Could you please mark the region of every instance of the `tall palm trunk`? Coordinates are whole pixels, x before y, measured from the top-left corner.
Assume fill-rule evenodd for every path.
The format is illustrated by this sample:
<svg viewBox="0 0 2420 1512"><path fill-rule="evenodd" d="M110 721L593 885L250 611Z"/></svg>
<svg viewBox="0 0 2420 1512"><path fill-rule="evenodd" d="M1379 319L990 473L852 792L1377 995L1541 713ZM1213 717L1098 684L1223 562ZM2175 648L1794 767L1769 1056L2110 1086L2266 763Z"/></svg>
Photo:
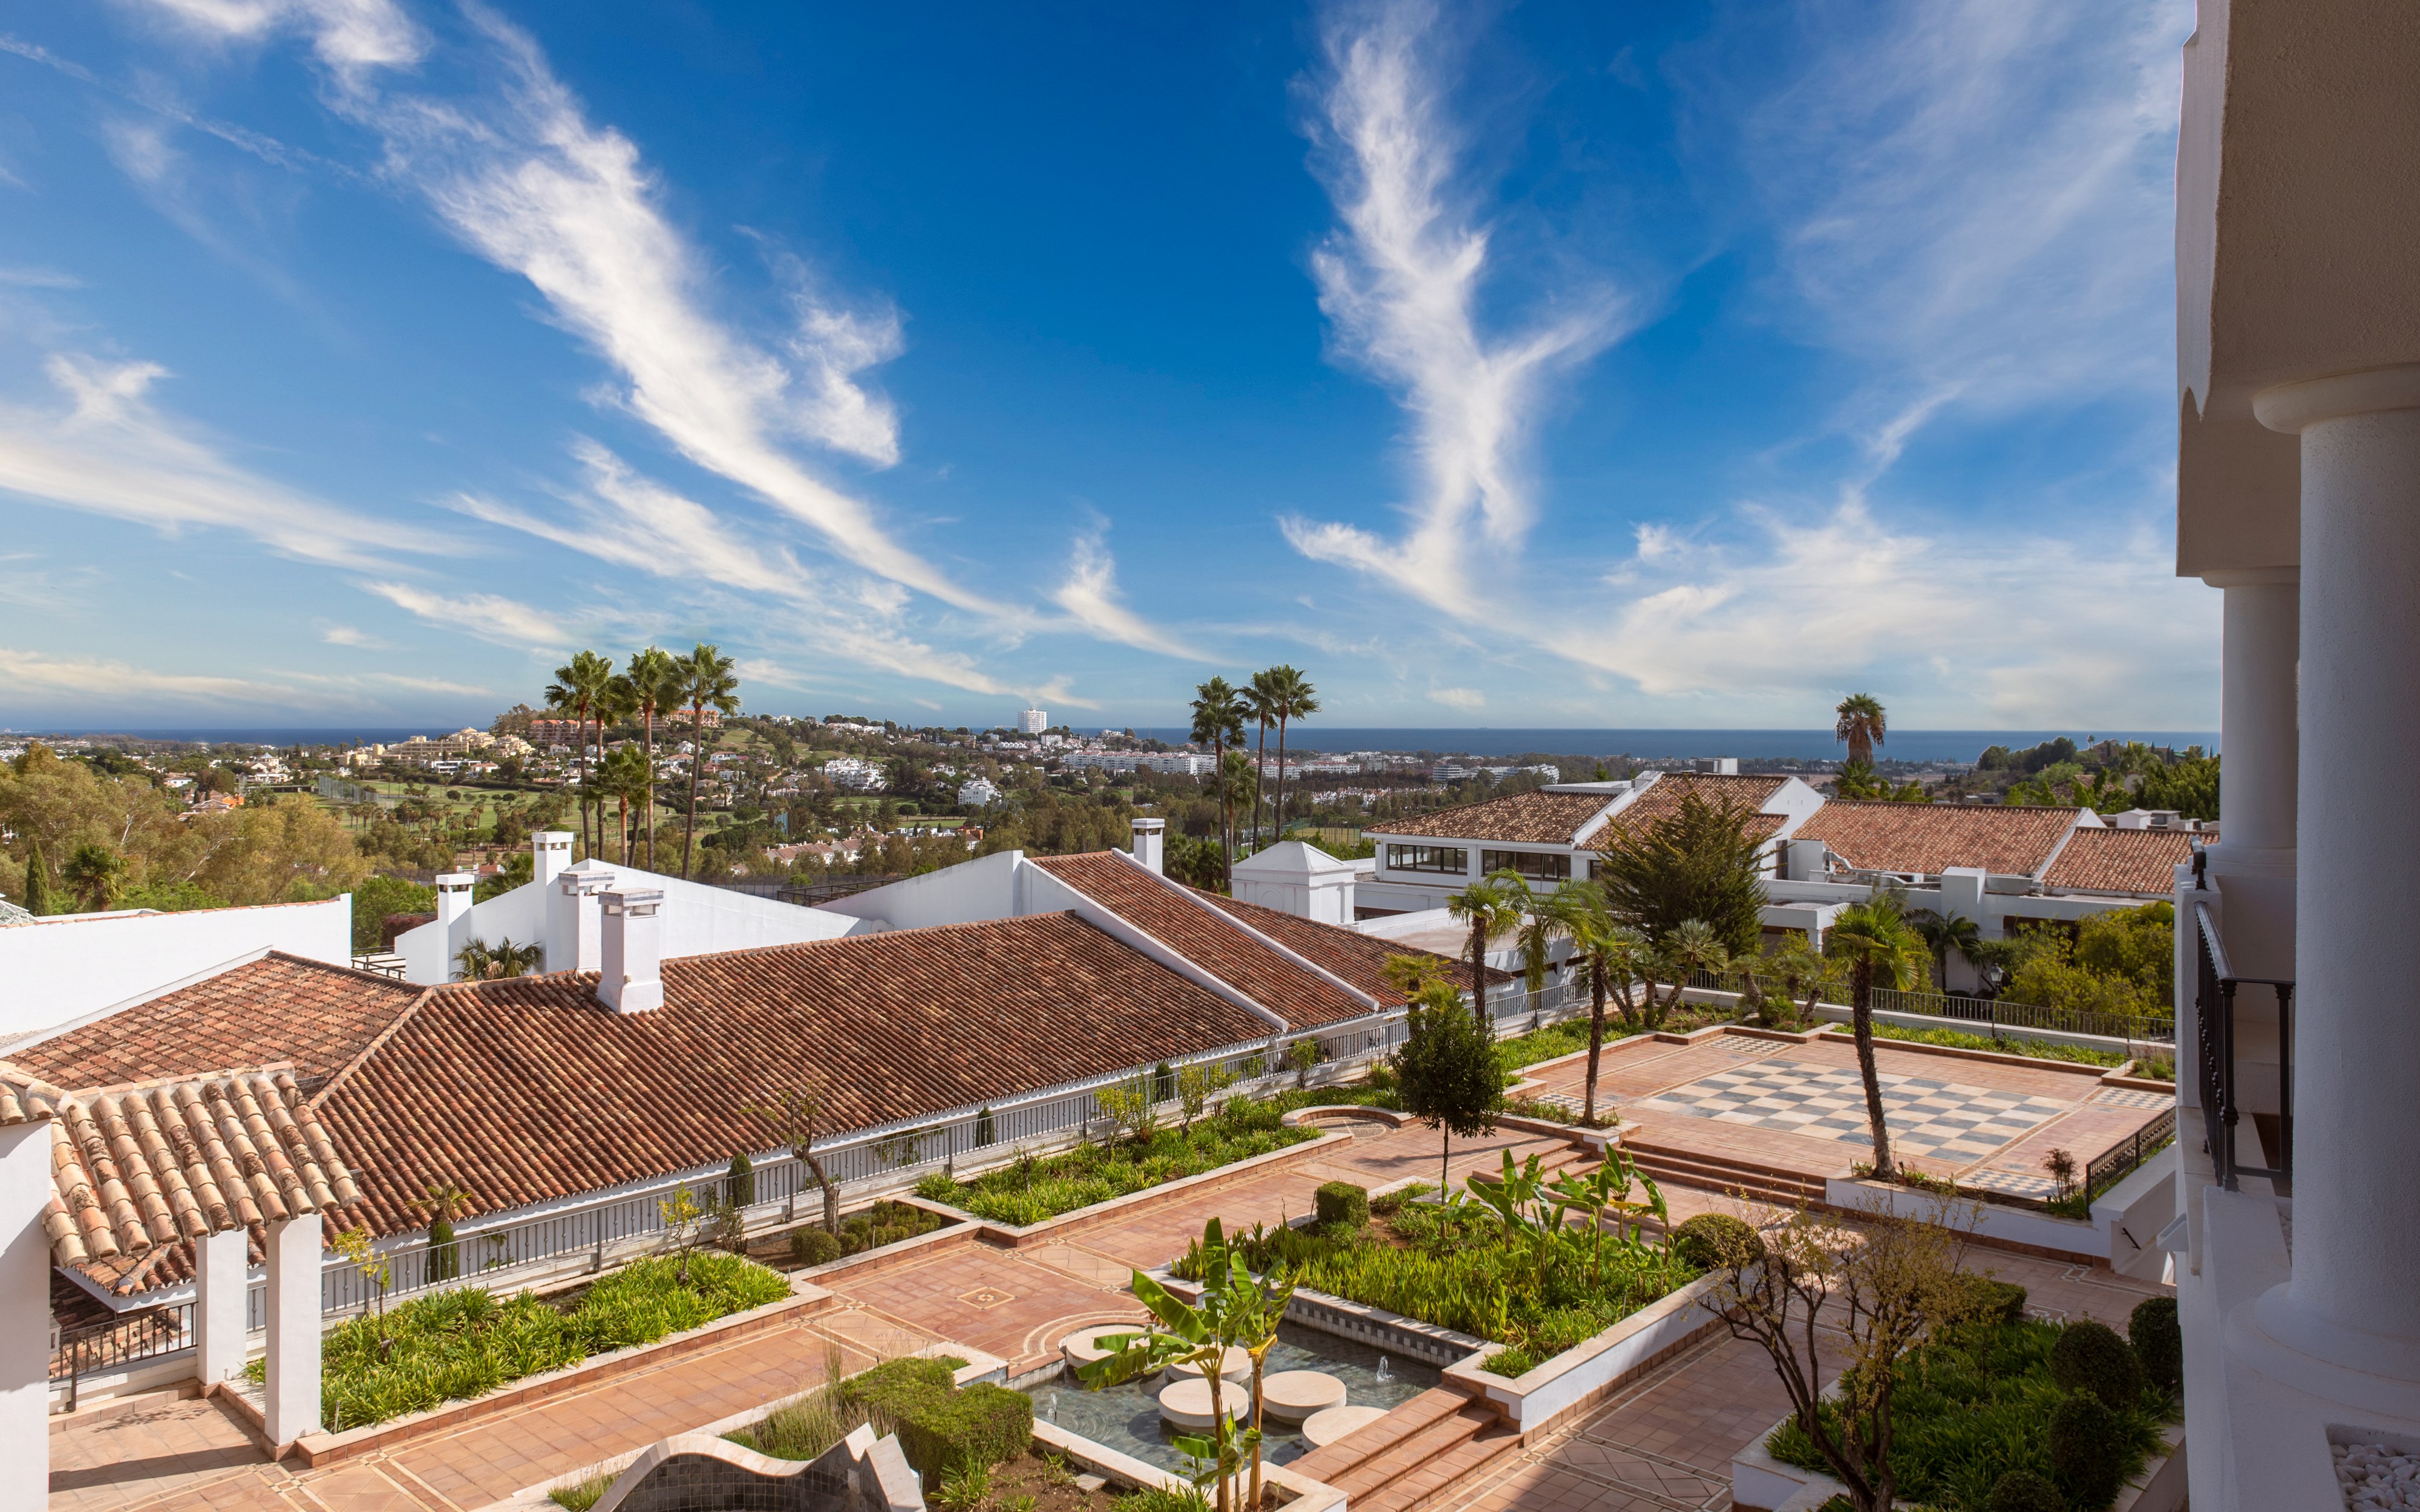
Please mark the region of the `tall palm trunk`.
<svg viewBox="0 0 2420 1512"><path fill-rule="evenodd" d="M618 795L619 831L617 848L621 862L626 865L629 863L629 852L631 847L628 810L629 806L628 794Z"/></svg>
<svg viewBox="0 0 2420 1512"><path fill-rule="evenodd" d="M644 806L641 822L645 837L647 870L656 871L654 808L654 795L655 774L652 757L652 732L656 710L652 699L644 705L644 726L643 748L645 759L645 770L644 787Z"/></svg>
<svg viewBox="0 0 2420 1512"><path fill-rule="evenodd" d="M1254 812L1252 818L1252 842L1256 852L1262 848L1262 799L1267 784L1266 766L1266 736L1268 722L1264 719L1259 721L1258 743L1255 759L1256 779L1254 796Z"/></svg>
<svg viewBox="0 0 2420 1512"><path fill-rule="evenodd" d="M1601 960L1590 964L1591 1011L1590 1025L1589 1052L1584 1095L1583 1122L1593 1123L1596 1118L1596 1103L1607 999L1606 972Z"/></svg>
<svg viewBox="0 0 2420 1512"><path fill-rule="evenodd" d="M1285 805L1287 719L1282 714L1278 724L1280 737L1278 769L1278 788L1274 809L1276 841L1280 842L1285 839L1286 830Z"/></svg>
<svg viewBox="0 0 2420 1512"><path fill-rule="evenodd" d="M580 743L582 836L582 843L590 856L597 856L602 841L602 807L593 791L593 768L589 757L588 731L590 705L583 700L577 723L576 737ZM598 743L601 747L601 710L597 710Z"/></svg>
<svg viewBox="0 0 2420 1512"><path fill-rule="evenodd" d="M1470 957L1474 1011L1481 1028L1493 1029L1486 1004L1485 964L1484 960L1487 933L1484 922L1474 918L1470 945Z"/></svg>
<svg viewBox="0 0 2420 1512"><path fill-rule="evenodd" d="M1881 1093L1873 1041L1871 999L1874 973L1871 964L1860 961L1852 967L1853 1029L1860 1072L1866 1097L1874 1152L1873 1177L1881 1180L1892 1180L1896 1174L1891 1153L1885 1107Z"/></svg>
<svg viewBox="0 0 2420 1512"><path fill-rule="evenodd" d="M1232 873L1233 840L1231 797L1225 779L1223 759L1223 734L1214 736L1214 783L1218 790L1220 809L1221 857L1221 877L1224 889L1232 897Z"/></svg>
<svg viewBox="0 0 2420 1512"><path fill-rule="evenodd" d="M702 703L692 704L692 743L691 767L682 855L684 878L691 876L691 844L694 829L700 770L705 755L702 734Z"/></svg>

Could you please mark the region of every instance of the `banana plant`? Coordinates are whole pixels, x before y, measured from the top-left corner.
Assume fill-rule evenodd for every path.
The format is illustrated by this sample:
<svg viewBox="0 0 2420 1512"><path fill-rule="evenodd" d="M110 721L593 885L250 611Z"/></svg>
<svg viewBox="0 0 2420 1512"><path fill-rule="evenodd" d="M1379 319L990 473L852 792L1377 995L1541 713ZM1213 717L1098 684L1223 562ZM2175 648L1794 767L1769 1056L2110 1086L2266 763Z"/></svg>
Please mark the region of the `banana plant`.
<svg viewBox="0 0 2420 1512"><path fill-rule="evenodd" d="M1585 1176L1567 1169L1544 1190L1557 1204L1558 1224L1562 1213L1575 1208L1590 1212L1591 1219L1591 1274L1602 1282L1603 1219L1609 1211L1626 1219L1652 1216L1661 1223L1669 1222L1667 1202L1653 1180L1638 1170L1620 1146L1610 1146L1603 1162ZM1644 1200L1631 1200L1630 1194L1634 1183L1643 1187ZM1635 1243L1632 1232L1626 1226L1620 1241L1626 1245Z"/></svg>
<svg viewBox="0 0 2420 1512"><path fill-rule="evenodd" d="M1533 1153L1516 1166L1511 1150L1503 1150L1501 1170L1493 1181L1474 1172L1465 1181L1471 1196L1484 1206L1509 1234L1528 1247L1532 1266L1542 1291L1545 1285L1555 1248L1561 1239L1566 1208L1553 1205L1544 1195L1546 1189L1540 1173L1542 1156Z"/></svg>
<svg viewBox="0 0 2420 1512"><path fill-rule="evenodd" d="M1238 1431L1224 1401L1222 1370L1227 1350L1255 1336L1268 1302L1240 1256L1229 1248L1218 1218L1208 1220L1198 1252L1202 1263L1202 1289L1198 1303L1188 1304L1138 1269L1131 1273L1131 1288L1155 1317L1147 1332L1102 1336L1097 1342L1113 1352L1078 1368L1078 1380L1096 1390L1156 1372L1177 1363L1199 1367L1209 1388L1212 1424L1211 1436L1179 1435L1171 1440L1178 1451L1208 1467L1193 1478L1197 1487L1215 1484L1217 1512L1233 1512L1233 1485L1248 1452L1253 1459L1253 1498L1258 1498L1261 1434L1257 1419L1261 1357L1254 1357L1253 1426ZM1265 1325L1269 1343L1274 1343L1276 1328L1274 1319ZM1276 1317L1283 1317L1284 1301L1276 1304Z"/></svg>

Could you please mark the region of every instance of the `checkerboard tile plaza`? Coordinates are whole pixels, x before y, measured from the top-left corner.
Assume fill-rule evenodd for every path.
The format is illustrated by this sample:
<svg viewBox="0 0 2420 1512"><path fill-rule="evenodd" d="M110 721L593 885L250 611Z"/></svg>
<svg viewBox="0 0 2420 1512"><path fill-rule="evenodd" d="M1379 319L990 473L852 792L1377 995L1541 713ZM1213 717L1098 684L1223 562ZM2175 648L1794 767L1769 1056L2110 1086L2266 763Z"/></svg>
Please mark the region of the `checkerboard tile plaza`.
<svg viewBox="0 0 2420 1512"><path fill-rule="evenodd" d="M1782 1131L1830 1141L1859 1143L1870 1138L1861 1081L1856 1070L1774 1058L1704 1077L1632 1104L1641 1110L1695 1117ZM1878 1077L1896 1153L1968 1160L1988 1154L2072 1106L2049 1099L1885 1072Z"/></svg>

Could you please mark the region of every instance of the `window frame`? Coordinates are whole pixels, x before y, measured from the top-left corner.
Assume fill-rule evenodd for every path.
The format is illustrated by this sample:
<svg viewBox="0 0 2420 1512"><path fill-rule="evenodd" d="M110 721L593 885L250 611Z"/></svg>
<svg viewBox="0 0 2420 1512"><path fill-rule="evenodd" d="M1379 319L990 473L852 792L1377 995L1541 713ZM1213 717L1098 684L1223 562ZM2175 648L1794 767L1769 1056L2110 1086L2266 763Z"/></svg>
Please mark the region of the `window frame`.
<svg viewBox="0 0 2420 1512"><path fill-rule="evenodd" d="M1424 875L1443 875L1465 876L1468 874L1468 848L1439 844L1417 844L1391 841L1387 842L1386 865L1388 870ZM1397 857L1406 852L1443 857L1449 856L1456 858L1452 865L1427 865L1404 862Z"/></svg>
<svg viewBox="0 0 2420 1512"><path fill-rule="evenodd" d="M1491 874L1501 870L1512 870L1528 881L1568 882L1573 874L1573 857L1565 853L1521 850L1481 850L1481 875ZM1532 865L1518 864L1526 861Z"/></svg>

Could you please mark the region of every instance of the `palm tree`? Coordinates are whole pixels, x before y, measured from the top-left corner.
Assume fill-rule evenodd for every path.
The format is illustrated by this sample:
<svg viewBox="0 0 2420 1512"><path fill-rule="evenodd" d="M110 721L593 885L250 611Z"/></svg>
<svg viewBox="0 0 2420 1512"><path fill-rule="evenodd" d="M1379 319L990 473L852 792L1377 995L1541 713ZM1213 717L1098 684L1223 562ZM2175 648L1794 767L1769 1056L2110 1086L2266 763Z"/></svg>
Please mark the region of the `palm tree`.
<svg viewBox="0 0 2420 1512"><path fill-rule="evenodd" d="M539 964L543 956L542 948L536 944L519 944L502 936L496 945L490 946L479 939L471 940L457 955L456 963L459 969L453 975L456 980L503 980L525 976Z"/></svg>
<svg viewBox="0 0 2420 1512"><path fill-rule="evenodd" d="M607 753L597 778L599 801L615 800L619 806L619 860L628 865L631 841L629 827L629 810L633 799L645 799L651 788L651 769L643 752L627 745Z"/></svg>
<svg viewBox="0 0 2420 1512"><path fill-rule="evenodd" d="M583 649L555 671L556 682L545 689L550 707L577 720L581 780L582 841L591 856L596 853L597 841L588 832L591 799L586 726L592 716L597 717L601 748L603 702L614 676L611 660L592 651ZM601 832L601 811L597 815Z"/></svg>
<svg viewBox="0 0 2420 1512"><path fill-rule="evenodd" d="M1499 872L1450 896L1448 906L1452 918L1466 922L1470 929L1469 956L1474 1011L1481 1026L1493 1027L1486 1003L1485 959L1488 944L1518 928L1522 918L1517 897L1505 883L1507 878L1516 885L1522 882L1514 872Z"/></svg>
<svg viewBox="0 0 2420 1512"><path fill-rule="evenodd" d="M1980 931L1975 919L1953 912L1946 917L1930 908L1912 910L1906 917L1908 925L1923 941L1933 960L1940 991L1947 995L1947 963L1951 952L1972 961L1972 949L1980 943Z"/></svg>
<svg viewBox="0 0 2420 1512"><path fill-rule="evenodd" d="M683 876L690 876L700 771L705 764L706 745L702 714L709 706L727 716L737 713L739 703L734 660L721 654L717 646L699 643L690 656L676 662L674 673L681 700L690 709L692 750L690 763L689 801L682 853Z"/></svg>
<svg viewBox="0 0 2420 1512"><path fill-rule="evenodd" d="M1545 902L1573 941L1572 964L1588 973L1591 1006L1582 1121L1592 1125L1596 1119L1596 1102L1608 994L1617 994L1625 1025L1636 1026L1637 1020L1631 998L1631 982L1638 976L1650 952L1646 938L1637 931L1615 920L1601 892L1589 883L1568 883Z"/></svg>
<svg viewBox="0 0 2420 1512"><path fill-rule="evenodd" d="M1676 1008L1691 977L1699 970L1718 976L1730 965L1730 950L1712 925L1702 919L1686 919L1668 933L1656 952L1657 964L1669 974L1673 985L1661 1011L1651 1009L1651 1027L1660 1026L1665 1014ZM1651 977L1649 992L1653 995Z"/></svg>
<svg viewBox="0 0 2420 1512"><path fill-rule="evenodd" d="M1848 743L1850 763L1871 764L1874 747L1883 744L1885 736L1885 712L1880 701L1869 693L1854 693L1845 698L1836 707L1836 739Z"/></svg>
<svg viewBox="0 0 2420 1512"><path fill-rule="evenodd" d="M643 750L645 762L642 823L646 838L648 870L656 869L654 839L654 789L655 768L651 753L655 717L661 710L676 705L681 694L675 679L676 665L672 656L652 645L632 655L619 682L622 702L643 719Z"/></svg>
<svg viewBox="0 0 2420 1512"><path fill-rule="evenodd" d="M1288 664L1274 669L1273 708L1278 719L1280 738L1279 781L1275 806L1276 834L1280 841L1284 838L1286 823L1284 808L1287 729L1290 719L1306 717L1321 710L1314 688L1300 671Z"/></svg>
<svg viewBox="0 0 2420 1512"><path fill-rule="evenodd" d="M1231 865L1234 840L1228 788L1224 779L1228 745L1241 745L1246 709L1235 689L1220 675L1197 687L1197 697L1191 705L1193 717L1191 738L1195 744L1211 744L1214 756L1214 782L1218 788L1221 825L1222 885L1232 893Z"/></svg>
<svg viewBox="0 0 2420 1512"><path fill-rule="evenodd" d="M75 892L85 911L106 911L113 906L125 877L127 863L123 856L100 843L85 843L77 845L60 870L61 878Z"/></svg>
<svg viewBox="0 0 2420 1512"><path fill-rule="evenodd" d="M1911 960L1924 949L1908 925L1895 895L1878 890L1869 900L1845 907L1825 933L1824 953L1846 967L1850 980L1853 1032L1866 1097L1874 1150L1873 1176L1887 1181L1895 1178L1873 1046L1872 995L1875 986L1898 987Z"/></svg>
<svg viewBox="0 0 2420 1512"><path fill-rule="evenodd" d="M1249 687L1240 693L1247 716L1258 725L1258 745L1255 757L1256 779L1252 824L1252 845L1256 852L1261 846L1261 807L1259 794L1266 789L1266 734L1271 724L1277 722L1280 698L1278 668L1253 673Z"/></svg>

